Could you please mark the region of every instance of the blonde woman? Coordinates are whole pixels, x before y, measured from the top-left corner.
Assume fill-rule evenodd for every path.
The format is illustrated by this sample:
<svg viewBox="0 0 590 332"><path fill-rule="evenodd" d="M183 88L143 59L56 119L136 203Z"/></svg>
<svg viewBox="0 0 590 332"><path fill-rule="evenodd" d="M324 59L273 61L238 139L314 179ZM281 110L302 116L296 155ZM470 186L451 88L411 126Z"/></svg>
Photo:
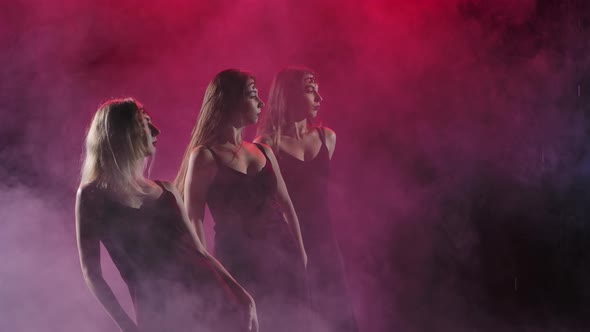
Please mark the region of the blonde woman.
<svg viewBox="0 0 590 332"><path fill-rule="evenodd" d="M307 269L312 309L317 318L315 322L320 325L321 331L355 332L357 327L348 295L341 253L335 236L328 206L328 186L331 160L336 144L336 134L332 129L313 124L318 112L322 101L316 74L309 68L293 66L283 69L277 73L271 86L267 109L258 128L259 136L255 141L271 146L276 156L299 219L310 262Z"/></svg>
<svg viewBox="0 0 590 332"><path fill-rule="evenodd" d="M307 296L304 279L304 267L308 261L299 228L299 224L272 150L263 144L253 144L242 139L242 132L244 128L257 122L263 103L259 98L255 80L252 75L239 70L231 69L220 72L208 85L198 119L176 180L179 191L183 193L190 219L202 230L205 206L209 207L215 223L215 254L234 276L251 292L257 303L261 331L307 331Z"/></svg>
<svg viewBox="0 0 590 332"><path fill-rule="evenodd" d="M132 98L109 100L97 110L88 130L82 176L76 202L76 223L78 248L83 274L89 288L122 331L201 331L214 332L257 330L256 308L253 299L235 280L218 261L208 254L188 219L180 197L174 186L166 182L152 181L144 176L145 159L154 153L159 132L140 103ZM136 313L135 321L127 315L102 276L100 260L100 242L104 245L128 287Z"/></svg>

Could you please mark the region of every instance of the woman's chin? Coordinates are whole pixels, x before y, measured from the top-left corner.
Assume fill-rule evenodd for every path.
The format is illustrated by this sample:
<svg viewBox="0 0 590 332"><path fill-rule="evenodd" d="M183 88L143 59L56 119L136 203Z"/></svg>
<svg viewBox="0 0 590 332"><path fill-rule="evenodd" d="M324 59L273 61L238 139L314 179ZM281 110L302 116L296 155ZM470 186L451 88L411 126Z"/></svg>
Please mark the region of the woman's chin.
<svg viewBox="0 0 590 332"><path fill-rule="evenodd" d="M156 151L156 148L154 147L152 148L145 152L144 158L145 157L150 157L154 155Z"/></svg>

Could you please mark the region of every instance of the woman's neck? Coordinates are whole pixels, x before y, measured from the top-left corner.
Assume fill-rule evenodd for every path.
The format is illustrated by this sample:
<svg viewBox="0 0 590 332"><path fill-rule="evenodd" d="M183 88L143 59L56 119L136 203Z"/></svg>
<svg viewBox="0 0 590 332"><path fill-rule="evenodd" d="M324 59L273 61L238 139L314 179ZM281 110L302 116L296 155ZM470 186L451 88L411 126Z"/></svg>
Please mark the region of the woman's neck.
<svg viewBox="0 0 590 332"><path fill-rule="evenodd" d="M221 136L219 143L222 145L230 146L234 146L238 147L242 145L243 139L242 135L244 127L238 127L233 125L229 125L231 126L226 127Z"/></svg>
<svg viewBox="0 0 590 332"><path fill-rule="evenodd" d="M301 140L303 136L309 132L310 127L307 119L303 119L303 120L291 122L284 125L282 129L282 135L291 137L296 139Z"/></svg>

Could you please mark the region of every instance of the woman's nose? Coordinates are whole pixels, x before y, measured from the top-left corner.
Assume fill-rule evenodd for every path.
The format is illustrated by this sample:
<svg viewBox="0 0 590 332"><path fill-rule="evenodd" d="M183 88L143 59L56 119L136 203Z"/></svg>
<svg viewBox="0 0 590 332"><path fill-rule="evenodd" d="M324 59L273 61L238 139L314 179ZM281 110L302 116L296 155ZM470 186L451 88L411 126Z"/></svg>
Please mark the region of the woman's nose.
<svg viewBox="0 0 590 332"><path fill-rule="evenodd" d="M323 99L319 93L316 93L315 96L315 101L317 102L321 102Z"/></svg>
<svg viewBox="0 0 590 332"><path fill-rule="evenodd" d="M161 133L161 132L157 127L150 123L150 130L153 137L155 137Z"/></svg>

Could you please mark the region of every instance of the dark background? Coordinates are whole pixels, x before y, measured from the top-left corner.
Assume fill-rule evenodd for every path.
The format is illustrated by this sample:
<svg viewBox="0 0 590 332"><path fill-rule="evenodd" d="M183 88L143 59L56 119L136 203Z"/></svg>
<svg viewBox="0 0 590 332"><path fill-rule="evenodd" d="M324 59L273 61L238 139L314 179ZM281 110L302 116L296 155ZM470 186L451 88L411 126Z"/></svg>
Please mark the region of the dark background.
<svg viewBox="0 0 590 332"><path fill-rule="evenodd" d="M117 330L86 288L79 268L75 243L73 209L85 129L98 105L110 97L132 96L142 101L162 131L152 177L170 180L174 178L209 80L220 70L234 66L255 73L265 100L273 74L286 64L304 64L317 70L323 99L320 120L338 133L331 197L335 225L343 247L354 304L362 331L584 331L590 312L590 219L590 158L588 151L590 92L590 4L584 0L410 1L367 0L187 1L45 1L19 0L0 3L0 263L0 328L4 331L98 331ZM129 309L129 298L109 258L104 258L106 276Z"/></svg>

